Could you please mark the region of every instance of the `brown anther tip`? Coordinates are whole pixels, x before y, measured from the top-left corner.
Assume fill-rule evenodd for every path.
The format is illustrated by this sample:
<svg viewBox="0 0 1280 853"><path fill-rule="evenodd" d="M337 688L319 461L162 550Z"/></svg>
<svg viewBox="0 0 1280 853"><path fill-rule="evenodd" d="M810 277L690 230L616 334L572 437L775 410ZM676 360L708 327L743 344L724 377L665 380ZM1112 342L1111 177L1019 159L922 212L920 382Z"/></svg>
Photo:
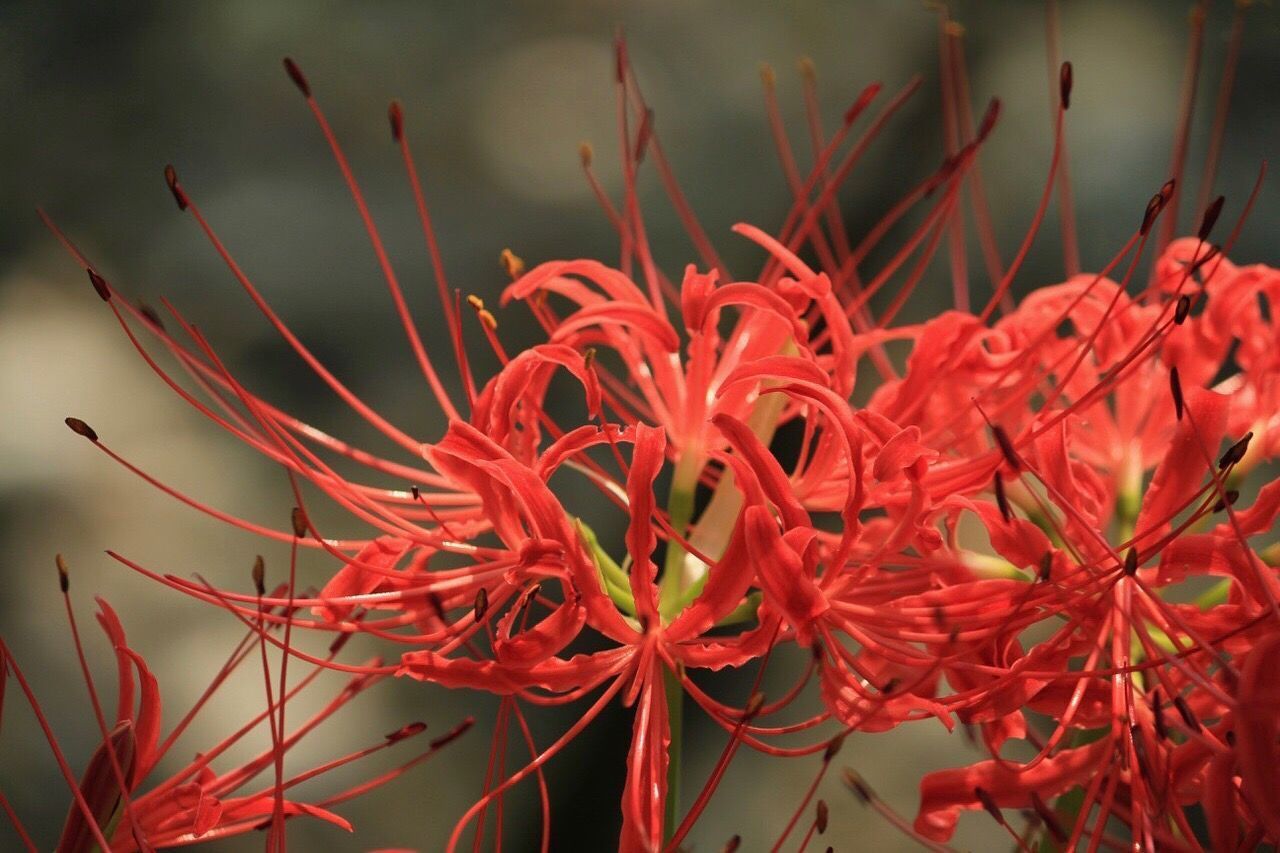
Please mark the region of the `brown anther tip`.
<svg viewBox="0 0 1280 853"><path fill-rule="evenodd" d="M742 839L740 835L734 834L724 845L721 849L721 853L735 853L740 847Z"/></svg>
<svg viewBox="0 0 1280 853"><path fill-rule="evenodd" d="M589 369L591 368L597 355L597 351L595 347L588 347L583 353L583 364L584 368Z"/></svg>
<svg viewBox="0 0 1280 853"><path fill-rule="evenodd" d="M474 601L473 610L474 619L478 622L482 620L487 612L489 603L486 589L482 587L477 590Z"/></svg>
<svg viewBox="0 0 1280 853"><path fill-rule="evenodd" d="M90 281L97 295L104 301L110 301L111 297L111 291L109 286L104 278L91 268L86 269Z"/></svg>
<svg viewBox="0 0 1280 853"><path fill-rule="evenodd" d="M184 211L189 207L189 200L181 186L178 179L175 168L172 164L166 164L163 171L166 183L175 200L179 210Z"/></svg>
<svg viewBox="0 0 1280 853"><path fill-rule="evenodd" d="M590 168L593 162L594 150L592 145L589 142L583 141L579 143L578 150L580 160L584 168Z"/></svg>
<svg viewBox="0 0 1280 853"><path fill-rule="evenodd" d="M99 439L98 435L94 429L81 419L73 417L66 417L63 422L74 432L86 438L95 443L97 443Z"/></svg>
<svg viewBox="0 0 1280 853"><path fill-rule="evenodd" d="M986 139L994 128L998 120L1002 104L999 98L993 98L990 102L979 126L976 139L980 143Z"/></svg>
<svg viewBox="0 0 1280 853"><path fill-rule="evenodd" d="M744 709L743 718L744 721L752 719L759 714L765 702L765 697L763 692L757 691L750 696Z"/></svg>
<svg viewBox="0 0 1280 853"><path fill-rule="evenodd" d="M329 654L336 656L347 644L354 635L352 632L343 632L338 634L336 638L331 643L328 648Z"/></svg>
<svg viewBox="0 0 1280 853"><path fill-rule="evenodd" d="M1162 740L1167 739L1167 729L1162 704L1161 695L1158 689L1154 689L1150 701L1153 717L1154 729L1158 739Z"/></svg>
<svg viewBox="0 0 1280 853"><path fill-rule="evenodd" d="M1008 501L1003 482L999 472L997 471L994 476L993 483L993 489L999 511L1007 524L1013 520L1013 514L1012 509Z"/></svg>
<svg viewBox="0 0 1280 853"><path fill-rule="evenodd" d="M1236 737L1233 730L1227 730L1224 735L1224 740L1228 746L1234 748L1236 744Z"/></svg>
<svg viewBox="0 0 1280 853"><path fill-rule="evenodd" d="M389 743L395 743L406 738L414 736L426 730L427 724L421 721L417 721L406 725L395 731L385 735L385 740Z"/></svg>
<svg viewBox="0 0 1280 853"><path fill-rule="evenodd" d="M1178 183L1176 178L1171 178L1163 184L1159 192L1160 195L1166 203L1173 197L1174 192L1177 187Z"/></svg>
<svg viewBox="0 0 1280 853"><path fill-rule="evenodd" d="M1127 552L1124 559L1124 574L1131 577L1135 575L1139 564L1139 556L1136 548L1130 548Z"/></svg>
<svg viewBox="0 0 1280 853"><path fill-rule="evenodd" d="M816 65L810 57L806 56L802 56L797 61L797 71L807 80L812 81L816 79Z"/></svg>
<svg viewBox="0 0 1280 853"><path fill-rule="evenodd" d="M256 593L259 597L264 596L266 591L265 582L265 561L261 555L256 555L251 571L251 575L254 585Z"/></svg>
<svg viewBox="0 0 1280 853"><path fill-rule="evenodd" d="M1222 250L1221 246L1215 244L1209 246L1208 250L1201 256L1194 261L1189 271L1192 274L1196 273L1206 264L1221 254Z"/></svg>
<svg viewBox="0 0 1280 853"><path fill-rule="evenodd" d="M964 25L957 21L953 20L948 20L943 27L944 32L947 36L955 38L962 38L966 31Z"/></svg>
<svg viewBox="0 0 1280 853"><path fill-rule="evenodd" d="M1202 219L1198 232L1198 237L1201 242L1206 241L1217 221L1223 208L1225 201L1225 196L1219 195L1209 204L1204 213Z"/></svg>
<svg viewBox="0 0 1280 853"><path fill-rule="evenodd" d="M1172 366L1169 373L1170 389L1174 404L1176 419L1181 421L1184 413L1184 398L1180 381L1179 372L1176 366Z"/></svg>
<svg viewBox="0 0 1280 853"><path fill-rule="evenodd" d="M467 717L450 731L430 742L429 747L433 750L439 749L455 740L463 735L474 725L475 721L474 717Z"/></svg>
<svg viewBox="0 0 1280 853"><path fill-rule="evenodd" d="M816 804L815 825L818 834L824 834L827 828L829 819L829 810L827 804L824 799L819 799Z"/></svg>
<svg viewBox="0 0 1280 853"><path fill-rule="evenodd" d="M1163 208L1167 200L1162 193L1157 193L1150 199L1144 212L1143 220L1139 231L1140 235L1146 236L1149 232L1156 219Z"/></svg>
<svg viewBox="0 0 1280 853"><path fill-rule="evenodd" d="M1216 513L1224 511L1227 506L1232 506L1238 501L1240 494L1238 490L1227 490L1219 500L1215 502L1212 511Z"/></svg>
<svg viewBox="0 0 1280 853"><path fill-rule="evenodd" d="M845 785L852 791L865 803L870 803L874 798L874 793L857 771L849 767L845 767L843 771L843 780Z"/></svg>
<svg viewBox="0 0 1280 853"><path fill-rule="evenodd" d="M305 537L307 533L307 518L304 510L300 507L294 507L291 511L291 523L294 536L300 539Z"/></svg>
<svg viewBox="0 0 1280 853"><path fill-rule="evenodd" d="M1036 813L1046 828L1058 844L1063 844L1068 840L1068 836L1061 824L1057 815L1044 801L1034 789L1030 794L1031 802Z"/></svg>
<svg viewBox="0 0 1280 853"><path fill-rule="evenodd" d="M1050 580L1053 564L1053 556L1052 552L1046 552L1042 557L1039 564L1038 579L1042 582Z"/></svg>
<svg viewBox="0 0 1280 853"><path fill-rule="evenodd" d="M1015 449L1013 444L1007 433L1003 428L998 425L992 425L991 430L998 446L1007 463L1012 470L1016 472L1020 471L1022 467L1021 460Z"/></svg>
<svg viewBox="0 0 1280 853"><path fill-rule="evenodd" d="M1061 106L1063 110L1069 109L1070 103L1070 97L1073 85L1073 69L1072 64L1068 61L1064 61L1060 68L1059 82Z"/></svg>
<svg viewBox="0 0 1280 853"><path fill-rule="evenodd" d="M771 89L776 85L776 73L772 65L766 62L759 63L759 70L761 81L764 86Z"/></svg>
<svg viewBox="0 0 1280 853"><path fill-rule="evenodd" d="M283 65L289 77L302 94L307 98L311 98L311 90L308 82L305 76L295 61L290 57L283 58Z"/></svg>
<svg viewBox="0 0 1280 853"><path fill-rule="evenodd" d="M620 84L625 83L627 62L626 47L625 39L620 27L614 36L615 80L616 83Z"/></svg>
<svg viewBox="0 0 1280 853"><path fill-rule="evenodd" d="M654 113L653 108L646 108L637 135L636 148L634 154L634 160L637 165L643 161L653 135Z"/></svg>
<svg viewBox="0 0 1280 853"><path fill-rule="evenodd" d="M392 100L388 108L388 117L391 129L392 137L395 142L400 142L403 138L403 113L401 105L398 101Z"/></svg>
<svg viewBox="0 0 1280 853"><path fill-rule="evenodd" d="M137 306L139 312L147 322L158 330L164 331L165 327L162 319L158 312L149 304L143 301L139 300Z"/></svg>
<svg viewBox="0 0 1280 853"><path fill-rule="evenodd" d="M993 796L983 788L979 786L974 788L973 793L975 797L989 814L1002 826L1006 823L1004 816Z"/></svg>
<svg viewBox="0 0 1280 853"><path fill-rule="evenodd" d="M513 281L519 278L525 272L525 264L523 260L508 248L504 248L500 256L500 261L503 268L507 274Z"/></svg>
<svg viewBox="0 0 1280 853"><path fill-rule="evenodd" d="M69 574L67 566L62 555L59 553L55 555L55 563L59 578L60 589L62 593L67 593L69 589Z"/></svg>
<svg viewBox="0 0 1280 853"><path fill-rule="evenodd" d="M1219 470L1223 470L1232 465L1239 463L1247 453L1249 445L1253 436L1253 432L1249 431L1238 441L1229 448L1220 458L1218 466Z"/></svg>
<svg viewBox="0 0 1280 853"><path fill-rule="evenodd" d="M1182 696L1175 696L1172 701L1175 708L1178 712L1184 723L1188 728L1194 731L1199 731L1200 727L1200 723Z"/></svg>
<svg viewBox="0 0 1280 853"><path fill-rule="evenodd" d="M1184 294L1178 298L1174 315L1174 321L1176 325L1182 325L1188 317L1191 306L1191 302L1190 297Z"/></svg>
<svg viewBox="0 0 1280 853"><path fill-rule="evenodd" d="M846 733L841 733L832 737L826 745L823 755L823 762L828 763L841 751L846 737Z"/></svg>

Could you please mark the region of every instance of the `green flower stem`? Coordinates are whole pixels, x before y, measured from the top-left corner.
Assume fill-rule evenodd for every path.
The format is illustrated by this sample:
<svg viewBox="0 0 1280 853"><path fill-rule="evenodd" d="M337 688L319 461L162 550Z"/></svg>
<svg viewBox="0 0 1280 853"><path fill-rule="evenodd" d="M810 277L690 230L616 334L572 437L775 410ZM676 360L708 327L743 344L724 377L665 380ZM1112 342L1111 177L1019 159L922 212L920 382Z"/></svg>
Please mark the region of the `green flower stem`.
<svg viewBox="0 0 1280 853"><path fill-rule="evenodd" d="M670 738L668 749L668 767L664 831L665 841L670 841L680 823L680 794L683 729L683 690L679 676L674 672L664 669L664 683Z"/></svg>

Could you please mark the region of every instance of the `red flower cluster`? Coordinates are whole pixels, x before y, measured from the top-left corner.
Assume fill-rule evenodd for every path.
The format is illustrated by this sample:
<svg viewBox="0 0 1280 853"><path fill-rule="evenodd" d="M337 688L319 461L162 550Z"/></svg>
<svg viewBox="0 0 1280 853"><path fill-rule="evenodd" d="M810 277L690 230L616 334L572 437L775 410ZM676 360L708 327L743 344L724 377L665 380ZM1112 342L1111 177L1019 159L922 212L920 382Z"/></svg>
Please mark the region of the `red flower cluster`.
<svg viewBox="0 0 1280 853"><path fill-rule="evenodd" d="M89 277L139 351L174 390L220 426L286 469L298 499L291 531L262 528L175 495L247 530L328 554L341 565L318 592L244 593L125 565L240 617L261 641L317 666L333 666L292 646L288 631L375 635L402 647L398 666L364 669L502 695L495 754L517 724L532 757L512 773L492 761L483 796L456 824L449 849L512 787L533 776L547 803L542 769L612 701L635 708L618 847L632 852L676 848L689 833L739 746L790 756L820 755L824 773L848 731L878 731L927 720L968 727L988 759L924 777L914 824L896 815L851 771L852 789L930 848L950 839L961 811L985 809L1026 849L1032 844L1233 850L1279 839L1280 584L1274 547L1262 542L1280 511L1280 487L1269 481L1241 506L1242 481L1280 451L1279 271L1226 260L1240 226L1215 243L1222 198L1204 206L1197 237L1169 242L1154 226L1175 214L1177 183L1160 188L1109 265L1013 301L1011 287L1039 229L1064 161L1062 130L1072 84L1069 64L1060 73L1053 159L1036 216L1007 266L982 225L992 293L970 309L962 205L969 197L986 222L976 157L998 119L998 103L973 124L957 37L944 26L948 157L853 244L835 202L836 190L916 82L887 103L858 138L852 132L880 94L869 86L828 139L813 115L814 165L802 173L778 121L769 73L765 95L795 204L777 232L735 227L764 252L760 271L740 279L721 263L677 186L620 42L617 75L626 197L616 206L585 169L623 245L617 268L592 260L546 262L528 270L508 251L504 303L521 302L546 331L546 342L509 355L483 302L467 299L502 369L477 386L464 342L462 300L447 287L398 107L390 115L418 203L466 400L453 400L417 332L360 191L301 71L285 62L335 153L366 226L410 345L450 426L427 442L402 431L360 400L276 317L170 168L168 184L270 322L342 401L407 453L389 460L350 446L261 399L226 370L211 344L175 310L171 322L127 303L92 266ZM636 170L653 162L703 259L673 282L652 261L635 192ZM699 671L764 665L782 642L810 648L813 663L787 695L727 704L700 687ZM686 697L731 736L722 758L686 814L678 810L680 718ZM893 322L946 239L957 307L918 325ZM534 744L521 706L567 704L594 694L590 707L551 745ZM328 539L304 507L309 489L340 506L373 531L367 540ZM626 518L623 542L606 543L564 504L586 488ZM169 844L191 821L136 818L115 831ZM824 710L807 720L771 723L815 679ZM151 359L137 332L147 330L190 374L184 385ZM221 803L232 827L270 813L271 790L239 806ZM918 220L879 270L866 260L908 216ZM335 458L364 467L368 481L338 473ZM808 834L825 831L828 809L820 800ZM1138 274L1149 242L1157 256L1148 280ZM1028 828L1012 827L1004 809L1027 811ZM130 468L79 421L71 425Z"/></svg>
<svg viewBox="0 0 1280 853"><path fill-rule="evenodd" d="M163 740L161 686L142 655L130 646L117 613L99 597L97 619L117 659L115 723L109 724L84 652L69 592L69 574L60 555L57 562L68 622L101 740L78 782L36 695L8 647L0 640L0 711L8 674L12 671L74 796L57 847L58 853L89 853L93 851L144 851L218 840L258 830L270 830L269 846L283 848L285 818L304 814L352 831L351 824L329 808L383 785L425 761L468 729L471 719L431 741L423 751L401 765L314 804L292 799L288 792L296 786L419 735L427 729L423 722L410 723L367 747L286 778L283 758L306 736L387 675L373 662L357 668L340 691L291 731L286 729L286 709L334 663L347 638L339 638L302 678L290 685L283 669L276 685L267 666L264 618L274 610L261 608L245 636L232 650L222 667L211 675L209 685ZM237 669L260 654L265 678L266 705L223 739L196 754L191 762L144 790L144 783ZM214 763L225 763L224 754L267 729L271 745L250 760L218 773ZM0 804L28 851L40 849L2 792ZM250 788L256 777L274 768L274 781L257 791ZM288 609L274 611L287 617Z"/></svg>

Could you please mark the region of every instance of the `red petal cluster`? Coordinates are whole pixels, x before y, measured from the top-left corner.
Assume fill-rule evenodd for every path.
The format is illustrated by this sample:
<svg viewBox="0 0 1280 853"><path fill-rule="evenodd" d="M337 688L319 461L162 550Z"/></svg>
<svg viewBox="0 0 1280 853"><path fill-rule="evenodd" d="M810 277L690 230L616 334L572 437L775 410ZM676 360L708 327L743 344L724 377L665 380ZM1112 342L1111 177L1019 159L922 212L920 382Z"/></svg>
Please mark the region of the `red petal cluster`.
<svg viewBox="0 0 1280 853"><path fill-rule="evenodd" d="M918 817L903 828L929 846L948 841L963 810L1026 809L1040 824L1018 842L1136 844L1153 849L1196 849L1188 806L1201 805L1215 850L1280 840L1276 731L1280 587L1270 535L1280 503L1276 482L1242 484L1280 452L1279 271L1231 264L1205 224L1197 238L1168 242L1152 230L1177 197L1173 182L1161 189L1109 265L1013 300L1010 288L1043 217L1061 162L1062 121L1072 76L1066 68L1046 193L1018 254L1002 272L995 258L989 302L971 310L962 260L951 257L957 307L919 324L893 322L945 237L957 227L978 152L999 115L995 104L975 132L954 131L944 166L897 202L856 246L845 233L833 193L910 86L850 145L849 134L880 88L867 89L830 140L815 128L816 161L806 177L781 145L796 205L774 234L746 224L734 229L761 249L762 265L747 278L729 275L679 191L620 43L618 67L626 194L621 206L599 194L624 248L617 268L586 259L524 266L510 253L503 305L523 303L547 341L511 355L500 342L495 318L477 298L469 300L501 369L477 385L464 340L460 298L449 298L428 216L422 211L465 400L454 401L421 343L358 187L308 86L304 91L353 193L424 376L449 420L445 433L421 441L388 422L336 378L277 317L216 236L190 191L174 190L266 317L344 403L407 453L395 460L354 448L259 398L227 371L211 345L175 311L173 332L123 301L98 272L93 281L147 361L192 405L287 471L301 507L319 493L370 531L359 539L332 538L297 511L292 531L263 528L178 497L260 534L330 555L339 566L317 593L247 594L134 568L254 624L283 627L289 653L288 630L374 635L401 646L397 675L504 696L495 754L524 706L594 701L554 744L535 746L519 770L486 776L485 794L456 824L451 847L494 800L544 767L612 701L635 709L618 847L641 852L677 846L698 818L738 746L831 762L845 733L920 724L966 727L987 756L970 766L924 776ZM668 804L675 719L685 697L731 736L724 758L685 816ZM652 261L636 199L635 174L647 152L703 258L673 282ZM706 693L700 671L767 665L774 648L790 642L811 650L813 664L791 693L734 706ZM164 373L135 334L143 327L185 367L197 391ZM921 221L878 270L866 261L908 213ZM181 820L143 825L152 842L201 822L199 807L172 803ZM617 538L602 537L579 516L585 493L595 514L615 507ZM813 682L823 710L799 721L775 722ZM258 800L219 800L226 821L256 818ZM1145 284L1136 271L1149 242L1158 258ZM419 194L399 110L394 131ZM149 754L141 718L133 723L137 762ZM367 478L340 474L334 460L362 465ZM855 792L889 813L856 775ZM896 295L872 300L893 279Z"/></svg>

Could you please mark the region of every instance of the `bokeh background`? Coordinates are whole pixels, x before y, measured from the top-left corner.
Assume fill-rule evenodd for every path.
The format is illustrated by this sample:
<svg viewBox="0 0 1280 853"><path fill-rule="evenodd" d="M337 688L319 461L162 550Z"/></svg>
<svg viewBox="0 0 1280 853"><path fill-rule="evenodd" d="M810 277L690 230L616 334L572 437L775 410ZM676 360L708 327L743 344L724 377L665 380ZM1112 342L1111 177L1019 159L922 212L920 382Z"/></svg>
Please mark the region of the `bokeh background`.
<svg viewBox="0 0 1280 853"><path fill-rule="evenodd" d="M189 219L176 213L160 172L171 161L245 268L295 330L340 376L393 421L428 440L443 428L399 331L357 216L321 137L278 60L297 56L349 153L429 341L445 340L411 198L384 118L389 97L401 98L453 285L494 301L504 282L497 255L508 245L530 262L571 256L615 257L616 245L579 172L578 141L591 139L607 190L618 193L610 37L622 25L663 142L690 199L731 267L749 270L759 253L727 232L736 220L776 228L789 201L764 123L757 63L771 62L797 147L805 151L797 58L815 61L829 127L870 80L896 88L921 71L926 85L890 126L841 196L851 230L865 230L903 189L942 160L936 15L919 2L741 2L341 3L237 2L93 4L12 0L0 5L0 511L0 630L25 668L77 771L98 741L58 597L52 555L63 552L99 682L110 694L110 661L90 617L93 593L105 593L162 681L170 725L195 698L241 631L230 618L133 576L102 553L110 547L152 568L249 588L248 569L258 552L278 579L288 550L209 521L129 475L60 424L74 413L138 465L215 506L258 522L286 528L291 500L283 474L202 421L150 373L33 212L42 205L125 293L154 302L165 295L196 321L250 388L332 432L386 450L309 377L250 304ZM1083 260L1094 269L1118 248L1167 174L1187 37L1187 3L1062 0L1062 52L1076 67L1069 133ZM367 743L415 718L441 733L469 713L480 719L470 736L382 791L340 809L361 831L354 837L315 822L290 823L296 849L439 848L457 816L479 795L495 703L489 699L388 682L359 701L290 756L296 770ZM1006 259L1022 235L1046 175L1050 138L1043 6L1033 2L965 2L951 9L964 28L976 114L991 94L1004 98L1003 119L981 162ZM555 849L603 850L615 843L630 713L615 708L550 765ZM1274 5L1251 8L1216 186L1234 219L1262 160L1277 153L1280 26ZM817 768L816 761L778 762L742 752L693 840L708 851L739 831L752 851L767 846ZM973 759L965 736L925 722L901 732L851 738L838 761L857 767L890 803L913 817L920 773ZM0 786L46 848L54 843L70 798L20 696L10 689L0 734ZM834 772L821 789L834 814L827 840L838 850L909 850L914 846L842 789ZM262 706L261 681L250 669L223 691L175 751L183 762ZM1198 177L1227 40L1231 2L1211 3L1189 163ZM694 256L651 173L641 190L659 260L674 274ZM1233 254L1240 260L1275 262L1278 193L1268 185ZM687 792L697 788L722 748L723 734L690 714ZM1017 288L1061 280L1056 222L1050 218ZM532 787L507 801L508 849L534 849L537 829ZM917 318L948 304L949 277L938 265L907 308ZM957 846L985 850L1008 843L984 814L963 819ZM537 337L516 307L497 315L509 348ZM569 717L533 711L534 737L548 745ZM795 660L777 663L765 692L780 690ZM728 677L715 686L740 702L747 685ZM316 582L332 567L313 557L302 574ZM316 797L343 787L338 775L308 788ZM313 690L317 703L342 684L337 678ZM9 826L0 826L0 850L17 845ZM218 849L256 849L260 835ZM334 513L319 518L337 533L345 521ZM600 535L620 542L621 518ZM1183 205L1184 230L1198 218Z"/></svg>

